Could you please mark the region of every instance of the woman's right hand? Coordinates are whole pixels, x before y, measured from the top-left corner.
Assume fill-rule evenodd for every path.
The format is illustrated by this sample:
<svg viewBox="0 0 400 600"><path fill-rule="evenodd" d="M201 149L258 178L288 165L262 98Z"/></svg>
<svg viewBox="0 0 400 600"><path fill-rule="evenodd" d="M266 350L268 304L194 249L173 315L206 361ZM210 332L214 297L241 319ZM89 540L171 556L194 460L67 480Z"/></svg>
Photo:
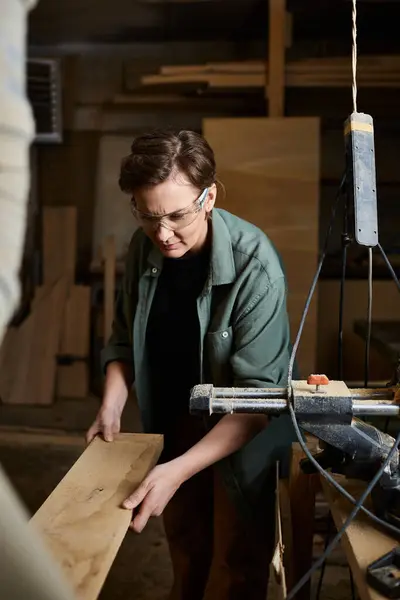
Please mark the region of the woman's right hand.
<svg viewBox="0 0 400 600"><path fill-rule="evenodd" d="M101 434L104 440L108 442L112 442L115 435L120 432L121 417L123 406L121 407L117 401L104 401L97 415L95 420L86 435L86 441L88 445L93 440L96 435Z"/></svg>

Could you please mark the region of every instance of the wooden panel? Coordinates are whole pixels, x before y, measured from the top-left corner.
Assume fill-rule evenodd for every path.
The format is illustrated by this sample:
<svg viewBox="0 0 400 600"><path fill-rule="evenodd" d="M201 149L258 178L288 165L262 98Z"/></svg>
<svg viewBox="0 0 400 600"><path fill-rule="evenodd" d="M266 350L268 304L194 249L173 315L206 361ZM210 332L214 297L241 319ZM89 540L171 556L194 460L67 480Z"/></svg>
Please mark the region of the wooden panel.
<svg viewBox="0 0 400 600"><path fill-rule="evenodd" d="M74 281L75 275L76 249L77 225L77 214L76 207L70 206L59 207L43 206L43 278L44 284L52 284L60 278L66 275L71 283Z"/></svg>
<svg viewBox="0 0 400 600"><path fill-rule="evenodd" d="M284 113L285 81L285 59L286 37L286 0L269 0L269 52L268 77L268 86L267 93L269 112L269 117L282 117Z"/></svg>
<svg viewBox="0 0 400 600"><path fill-rule="evenodd" d="M130 524L132 512L121 508L123 500L134 491L157 461L162 449L162 436L141 434L119 434L113 443L104 442L101 438L95 438L30 521L31 525L39 532L74 589L77 599L82 600L93 600L97 598L109 570Z"/></svg>
<svg viewBox="0 0 400 600"><path fill-rule="evenodd" d="M293 338L296 334L306 298L316 268L318 248L319 174L319 120L312 118L246 118L242 119L204 119L204 133L216 153L218 175L226 189L226 196L220 195L217 200L218 205L253 223L265 231L276 246L283 259L288 278L289 290L288 306ZM316 294L310 308L298 354L301 371L305 375L315 370L316 337L316 311L317 303Z"/></svg>
<svg viewBox="0 0 400 600"><path fill-rule="evenodd" d="M40 298L34 302L31 313L15 332L13 330L11 340L13 347L11 353L14 358L12 362L5 367L9 376L2 384L0 394L3 402L11 404L49 404L53 401L54 393L56 369L56 355L59 349L62 322L67 292L67 281L62 279L52 286L44 286L40 294Z"/></svg>
<svg viewBox="0 0 400 600"><path fill-rule="evenodd" d="M57 365L56 394L58 398L86 398L89 392L89 372L87 363L82 361L77 361L69 365Z"/></svg>
<svg viewBox="0 0 400 600"><path fill-rule="evenodd" d="M75 358L86 358L89 356L90 344L90 286L73 286L70 287L64 315L62 334L61 336L60 355L66 355ZM77 361L70 364L57 366L56 396L60 397L68 397L83 398L87 396L89 389L89 378L88 365L86 361Z"/></svg>
<svg viewBox="0 0 400 600"><path fill-rule="evenodd" d="M72 355L80 357L85 357L89 355L90 321L90 286L75 285L70 288L66 305L61 341L60 354L67 355Z"/></svg>
<svg viewBox="0 0 400 600"><path fill-rule="evenodd" d="M367 318L367 281L355 280L346 281L345 294L344 323L344 353L343 357L344 369L344 380L349 381L364 381L364 341L353 332L354 320ZM337 345L340 283L338 280L323 280L319 282L318 313L318 350L317 371L323 373L333 379L337 377ZM399 318L400 296L393 281L375 281L373 285L373 318L387 320ZM381 355L371 345L370 364L370 380L387 380L391 377L393 368L389 361Z"/></svg>

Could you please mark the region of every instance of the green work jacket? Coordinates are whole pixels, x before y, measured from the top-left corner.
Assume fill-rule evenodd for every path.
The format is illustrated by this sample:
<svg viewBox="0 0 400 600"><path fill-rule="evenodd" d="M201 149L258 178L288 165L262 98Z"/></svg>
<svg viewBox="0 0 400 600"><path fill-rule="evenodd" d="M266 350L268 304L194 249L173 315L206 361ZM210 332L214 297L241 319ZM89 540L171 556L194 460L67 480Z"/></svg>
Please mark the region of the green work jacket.
<svg viewBox="0 0 400 600"><path fill-rule="evenodd" d="M199 383L211 383L216 386L261 387L286 386L289 356L291 347L286 300L286 282L280 259L271 242L261 230L247 222L223 210L214 209L212 213L212 243L209 275L202 293L196 302L201 334L199 346L200 367ZM153 426L153 409L149 389L149 376L146 358L146 328L152 302L163 265L163 256L140 228L133 235L128 252L121 292L117 300L112 335L102 354L103 369L112 360L128 362L133 366L136 393L144 431L151 434ZM295 436L288 416L281 416L273 419L266 428L244 447L218 464L229 493L247 514L265 505L264 491L272 490L273 468L277 460L287 462L289 448ZM211 417L204 417L211 427Z"/></svg>

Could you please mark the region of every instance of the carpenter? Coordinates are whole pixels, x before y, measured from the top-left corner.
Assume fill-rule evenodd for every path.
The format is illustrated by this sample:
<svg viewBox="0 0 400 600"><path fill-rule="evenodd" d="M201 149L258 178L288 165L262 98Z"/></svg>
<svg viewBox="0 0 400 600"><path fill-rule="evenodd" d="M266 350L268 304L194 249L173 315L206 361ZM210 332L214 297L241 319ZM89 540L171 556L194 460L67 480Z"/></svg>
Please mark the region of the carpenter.
<svg viewBox="0 0 400 600"><path fill-rule="evenodd" d="M218 417L189 415L190 388L202 382L222 386L274 387L286 384L290 350L289 322L286 305L286 281L280 258L267 236L255 226L226 211L217 208L217 178L214 152L203 136L191 131L160 131L139 135L132 143L131 153L122 160L118 186L128 195L138 228L134 232L127 256L121 292L117 300L112 335L101 355L105 378L104 398L98 414L86 437L89 443L98 433L110 442L120 429L120 418L133 383L145 432L164 434L164 449L159 463L125 502L125 509L136 509L131 527L141 533L150 517L162 515L175 575L170 600L266 599L268 575L274 544L274 503L276 459L284 460L294 436L285 416L269 421L265 415L229 414ZM250 204L252 197L242 197L239 201Z"/></svg>

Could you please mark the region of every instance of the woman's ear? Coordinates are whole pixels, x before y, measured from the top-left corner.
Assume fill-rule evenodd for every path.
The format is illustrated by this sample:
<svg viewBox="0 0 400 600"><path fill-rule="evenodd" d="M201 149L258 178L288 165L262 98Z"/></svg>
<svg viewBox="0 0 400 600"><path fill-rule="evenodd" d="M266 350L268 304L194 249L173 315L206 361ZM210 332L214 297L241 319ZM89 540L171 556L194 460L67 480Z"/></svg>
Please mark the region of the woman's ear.
<svg viewBox="0 0 400 600"><path fill-rule="evenodd" d="M207 213L210 213L214 207L217 195L217 187L215 183L213 183L210 187L207 196L205 204L205 209Z"/></svg>

